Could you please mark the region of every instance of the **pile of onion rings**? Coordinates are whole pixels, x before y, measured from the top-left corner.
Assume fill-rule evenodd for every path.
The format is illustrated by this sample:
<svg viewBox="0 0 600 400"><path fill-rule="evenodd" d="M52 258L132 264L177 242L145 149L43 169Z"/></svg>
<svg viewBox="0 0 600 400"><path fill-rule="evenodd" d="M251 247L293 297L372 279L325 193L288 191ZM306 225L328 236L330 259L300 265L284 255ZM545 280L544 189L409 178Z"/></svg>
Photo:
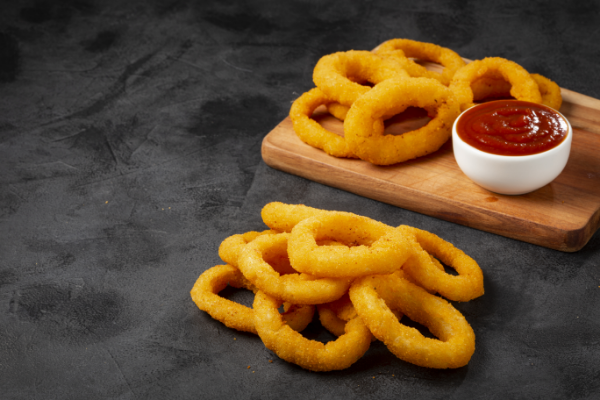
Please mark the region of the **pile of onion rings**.
<svg viewBox="0 0 600 400"><path fill-rule="evenodd" d="M224 240L219 247L219 255L226 264L210 268L201 274L191 290L191 297L198 307L230 328L257 334L266 347L282 359L311 371L328 371L348 368L365 354L374 340L380 340L400 359L419 366L433 368L458 368L468 364L475 350L475 334L464 316L448 301L468 301L483 295L483 274L476 262L462 251L434 234L409 226L394 227L369 218L346 212L322 210L306 206L275 202L265 205L260 214L268 230L232 235ZM301 333L313 319L315 308L322 326L337 338L326 343L305 338ZM255 292L252 308L218 296L227 285ZM402 318L408 318L427 327L435 338L424 337L419 330L402 324ZM455 270L456 274L447 273L443 264Z"/></svg>
<svg viewBox="0 0 600 400"><path fill-rule="evenodd" d="M334 157L358 158L376 165L389 165L403 162L435 152L450 138L453 123L460 113L478 102L500 98L510 98L544 104L558 110L562 103L560 87L553 81L538 74L531 74L515 62L499 57L486 58L468 63L453 50L433 44L406 39L392 39L383 43L373 51L347 51L325 55L317 63L313 71L313 80L316 86L295 100L289 114L295 132L302 141ZM424 108L431 119L424 127L398 135L385 135L384 121L405 111L409 107ZM324 107L333 116L343 122L343 136L327 130L311 117L318 107ZM437 72L420 64L424 62L441 66L443 72Z"/></svg>

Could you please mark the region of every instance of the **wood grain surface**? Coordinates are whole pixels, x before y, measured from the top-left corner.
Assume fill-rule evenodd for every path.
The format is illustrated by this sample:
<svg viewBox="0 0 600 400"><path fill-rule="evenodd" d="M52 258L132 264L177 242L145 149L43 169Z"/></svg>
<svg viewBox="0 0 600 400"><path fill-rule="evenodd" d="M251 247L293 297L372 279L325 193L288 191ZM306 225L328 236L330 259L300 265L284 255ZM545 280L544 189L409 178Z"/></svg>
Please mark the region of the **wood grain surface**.
<svg viewBox="0 0 600 400"><path fill-rule="evenodd" d="M390 166L377 166L361 160L335 158L305 144L295 134L288 116L264 138L262 145L262 159L271 167L327 185L410 210L485 231L546 247L567 252L577 251L585 245L600 225L600 100L562 88L563 104L560 110L569 120L574 130L571 154L564 171L553 182L529 194L514 196L496 194L478 186L463 174L453 157L451 140L435 153L407 162ZM426 124L428 118L418 109L408 111L386 123L386 133L398 134ZM315 112L314 117L327 129L343 135L343 123L329 115L323 107Z"/></svg>

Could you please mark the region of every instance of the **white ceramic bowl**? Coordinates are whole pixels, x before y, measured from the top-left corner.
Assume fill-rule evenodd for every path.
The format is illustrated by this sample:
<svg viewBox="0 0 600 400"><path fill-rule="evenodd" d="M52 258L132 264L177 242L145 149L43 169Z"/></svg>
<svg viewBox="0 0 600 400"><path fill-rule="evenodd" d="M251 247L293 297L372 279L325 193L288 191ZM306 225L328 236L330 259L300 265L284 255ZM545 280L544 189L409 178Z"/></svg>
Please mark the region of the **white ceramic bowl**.
<svg viewBox="0 0 600 400"><path fill-rule="evenodd" d="M479 150L464 142L457 133L456 127L459 120L468 110L467 110L458 117L453 126L452 136L454 156L461 170L475 183L486 189L499 194L516 195L532 192L550 183L562 172L569 158L573 133L572 128L568 120L561 114L567 124L567 136L559 145L544 152L531 155L519 156L509 156L492 154Z"/></svg>

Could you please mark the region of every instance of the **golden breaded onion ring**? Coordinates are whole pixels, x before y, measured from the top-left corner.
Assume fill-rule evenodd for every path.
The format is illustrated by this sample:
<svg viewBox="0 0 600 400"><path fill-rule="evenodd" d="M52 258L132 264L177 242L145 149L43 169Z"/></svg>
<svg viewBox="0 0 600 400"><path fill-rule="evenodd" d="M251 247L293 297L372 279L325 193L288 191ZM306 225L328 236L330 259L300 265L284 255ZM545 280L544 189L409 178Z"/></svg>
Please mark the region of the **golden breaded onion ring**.
<svg viewBox="0 0 600 400"><path fill-rule="evenodd" d="M322 150L331 156L349 158L356 158L349 149L344 138L337 134L327 130L312 118L313 113L319 106L328 104L333 101L328 99L319 88L313 88L295 100L290 110L290 118L292 122L294 131L301 140L311 146Z"/></svg>
<svg viewBox="0 0 600 400"><path fill-rule="evenodd" d="M270 202L263 207L261 211L261 216L263 221L269 228L283 232L291 232L294 226L299 222L307 218L315 216L319 216L334 212L315 208L300 204L288 204L280 202Z"/></svg>
<svg viewBox="0 0 600 400"><path fill-rule="evenodd" d="M390 165L423 156L435 152L450 138L452 125L460 112L459 106L450 89L433 79L427 78L396 78L387 80L377 85L353 104L344 122L345 137L351 151L363 160L379 165ZM428 124L418 129L399 135L384 135L383 115L398 114L410 106L428 109L435 108L436 115Z"/></svg>
<svg viewBox="0 0 600 400"><path fill-rule="evenodd" d="M256 293L256 288L246 279L238 269L230 265L217 265L203 272L195 283L190 293L193 300L200 310L204 311L228 327L241 331L257 334L254 322L254 313L253 309L217 295L228 285L237 288L245 288ZM312 321L314 313L314 306L307 305L298 306L285 303L282 317L291 328L298 331L302 331Z"/></svg>
<svg viewBox="0 0 600 400"><path fill-rule="evenodd" d="M235 234L228 237L221 242L218 252L219 256L224 262L237 268L237 259L243 247L257 237L264 234L273 234L278 232L274 230L266 230L261 232L251 231L240 234Z"/></svg>
<svg viewBox="0 0 600 400"><path fill-rule="evenodd" d="M357 81L366 81L376 84L393 77L409 77L407 73L396 60L383 58L368 51L358 51L353 50L345 52L339 52L323 56L317 63L313 71L313 80L315 84L328 98L345 106L350 107L355 100L368 91L370 87L362 85Z"/></svg>
<svg viewBox="0 0 600 400"><path fill-rule="evenodd" d="M357 279L351 286L349 294L356 311L375 337L383 342L389 350L402 360L424 367L441 369L462 367L468 363L475 349L475 336L471 327L462 314L445 300L429 293L420 287L403 278L403 272L399 271L390 275L375 275ZM427 327L437 339L425 338L417 329L401 324L389 308L397 308L409 318Z"/></svg>
<svg viewBox="0 0 600 400"><path fill-rule="evenodd" d="M539 88L535 81L525 69L515 62L499 57L489 57L481 60L476 60L459 69L455 74L450 84L450 88L455 94L460 104L461 111L468 109L474 105L474 94L471 86L473 82L485 77L490 77L494 78L501 77L510 83L511 87L510 92L511 96L518 100L527 101L540 104L542 100Z"/></svg>
<svg viewBox="0 0 600 400"><path fill-rule="evenodd" d="M399 269L402 265L412 254L411 248L412 242L398 230L387 225L369 218L346 212L331 212L308 218L301 221L292 228L288 244L288 253L292 267L301 272L307 273L317 277L350 278L380 273L387 274ZM325 246L319 245L319 240L328 239L345 244L345 246Z"/></svg>
<svg viewBox="0 0 600 400"><path fill-rule="evenodd" d="M539 88L542 99L542 104L546 105L555 109L555 110L559 110L562 104L562 97L561 90L558 84L547 78L539 74L531 74L531 76L537 84Z"/></svg>
<svg viewBox="0 0 600 400"><path fill-rule="evenodd" d="M415 77L427 77L436 79L446 86L450 84L450 82L456 71L466 64L460 55L450 49L431 43L421 42L408 39L391 39L381 44L374 52L382 57L405 58L413 58L436 63L441 65L445 68L441 74L427 69L409 59L410 63L405 62L401 62L402 67L407 70L410 76ZM402 54L397 51L402 49Z"/></svg>
<svg viewBox="0 0 600 400"><path fill-rule="evenodd" d="M399 63L402 68L405 69L410 77L426 77L441 80L441 74L437 72L429 70L423 66L418 64L411 59L407 58L402 50L398 49L377 54L385 58L392 58ZM339 120L344 121L346 117L349 107L336 102L327 104L327 108L328 112ZM348 78L352 81L352 76ZM365 82L357 82L362 84ZM462 65L464 65L463 61Z"/></svg>
<svg viewBox="0 0 600 400"><path fill-rule="evenodd" d="M268 234L276 234L281 232L274 230L266 230L261 232L252 231L241 234L235 234L225 239L221 244L219 248L219 255L223 261L238 268L238 258L244 246L260 236ZM292 268L287 255L276 254L265 260L275 271L281 275L296 273L298 272Z"/></svg>
<svg viewBox="0 0 600 400"><path fill-rule="evenodd" d="M450 243L430 232L407 226L397 227L406 235L412 235L420 247L414 250L414 255L401 267L408 277L422 287L431 292L436 292L450 300L464 302L478 297L484 294L483 273L476 261ZM443 263L455 269L458 275L452 275L447 273L432 260L431 254Z"/></svg>
<svg viewBox="0 0 600 400"><path fill-rule="evenodd" d="M258 334L266 347L275 353L282 359L300 366L305 369L313 371L324 371L341 370L349 367L361 358L371 345L371 334L361 319L357 317L348 322L345 327L345 333L333 341L326 343L307 339L297 332L291 329L283 320L278 310L281 304L280 300L260 291L255 296L253 307L255 311L255 323Z"/></svg>
<svg viewBox="0 0 600 400"><path fill-rule="evenodd" d="M250 282L259 289L270 295L294 304L318 304L336 300L346 292L350 284L349 280L325 278L318 279L310 275L293 273L285 275L281 275L265 260L276 256L286 257L288 253L288 239L291 234L285 233L271 235L263 235L258 237L243 248L238 259L239 269Z"/></svg>

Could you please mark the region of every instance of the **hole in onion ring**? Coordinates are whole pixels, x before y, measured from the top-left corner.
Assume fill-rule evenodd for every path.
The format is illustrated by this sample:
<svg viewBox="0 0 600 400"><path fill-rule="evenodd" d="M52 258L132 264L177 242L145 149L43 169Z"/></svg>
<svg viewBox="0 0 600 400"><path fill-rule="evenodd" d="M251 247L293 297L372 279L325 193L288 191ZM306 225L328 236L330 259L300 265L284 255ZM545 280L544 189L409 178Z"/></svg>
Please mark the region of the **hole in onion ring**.
<svg viewBox="0 0 600 400"><path fill-rule="evenodd" d="M312 115L312 119L318 123L325 129L331 132L339 135L343 137L344 135L343 127L343 123L336 118L328 112L326 106L319 106Z"/></svg>
<svg viewBox="0 0 600 400"><path fill-rule="evenodd" d="M418 129L427 125L431 120L426 109L411 106L401 113L394 116L384 121L384 135L398 135Z"/></svg>
<svg viewBox="0 0 600 400"><path fill-rule="evenodd" d="M449 275L457 276L459 275L457 271L455 269L441 261L438 258L434 257L430 254L430 257L436 261L443 269L445 273Z"/></svg>
<svg viewBox="0 0 600 400"><path fill-rule="evenodd" d="M403 325L407 326L408 327L416 329L422 335L426 338L437 340L438 340L438 338L430 332L430 330L425 326L419 323L414 321L408 317L407 316L403 316L399 322Z"/></svg>
<svg viewBox="0 0 600 400"><path fill-rule="evenodd" d="M408 107L405 111L390 118L384 121L385 130L384 135L400 135L406 132L418 129L428 124L431 119L428 115L428 112L424 109L416 107ZM312 115L312 119L319 123L321 126L329 131L344 137L344 132L343 123L329 113L325 106L319 106Z"/></svg>
<svg viewBox="0 0 600 400"><path fill-rule="evenodd" d="M219 292L219 296L234 302L251 308L254 300L254 293L248 289L242 288L236 288L232 286L228 285L223 290Z"/></svg>
<svg viewBox="0 0 600 400"><path fill-rule="evenodd" d="M474 104L478 104L493 101L507 99L515 99L510 93L511 86L510 82L498 74L493 74L489 77L483 77L471 83L471 89L473 92Z"/></svg>
<svg viewBox="0 0 600 400"><path fill-rule="evenodd" d="M332 341L334 341L338 338L323 327L323 325L319 321L318 313L315 313L315 316L313 320L301 333L302 336L307 339L317 341L325 344Z"/></svg>
<svg viewBox="0 0 600 400"><path fill-rule="evenodd" d="M298 272L292 267L288 257L286 255L278 254L266 254L264 258L265 262L266 262L276 271L281 275L285 275L294 273Z"/></svg>

